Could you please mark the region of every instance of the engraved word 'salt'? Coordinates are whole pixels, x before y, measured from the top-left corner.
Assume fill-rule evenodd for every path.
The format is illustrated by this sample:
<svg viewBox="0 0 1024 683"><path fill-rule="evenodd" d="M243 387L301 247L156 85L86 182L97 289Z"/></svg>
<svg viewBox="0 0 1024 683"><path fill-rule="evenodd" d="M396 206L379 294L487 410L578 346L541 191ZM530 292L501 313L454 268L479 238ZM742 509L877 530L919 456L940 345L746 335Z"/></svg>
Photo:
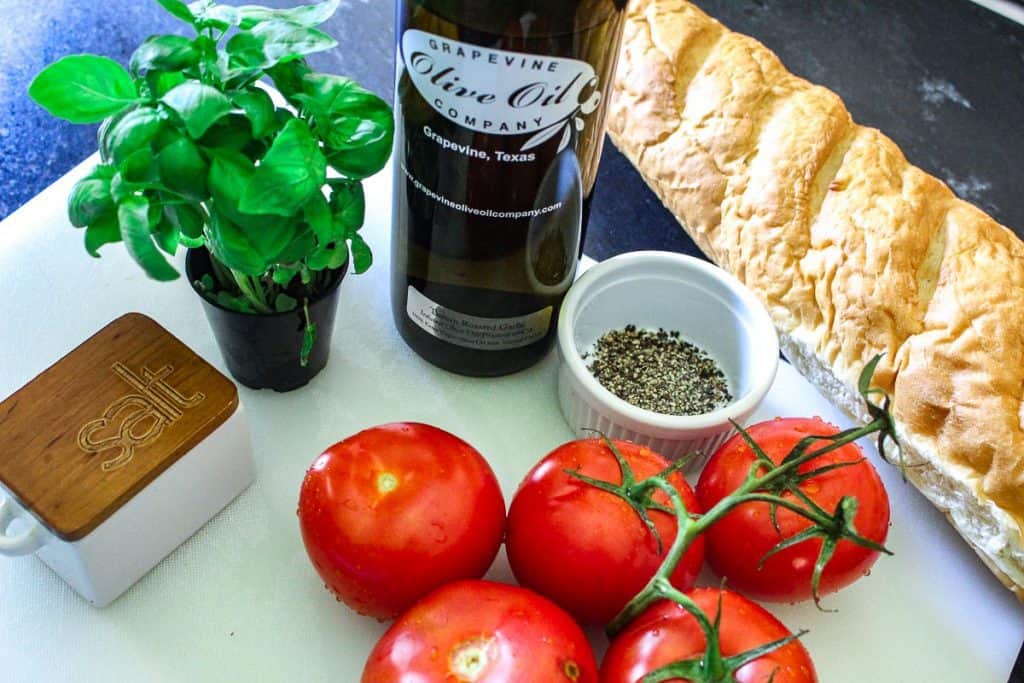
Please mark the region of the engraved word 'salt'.
<svg viewBox="0 0 1024 683"><path fill-rule="evenodd" d="M110 471L125 466L133 457L136 449L145 446L158 438L166 427L179 419L185 410L196 406L205 399L205 394L198 392L188 399L164 381L174 370L173 366L167 364L155 373L143 365L140 378L119 361L113 364L112 370L138 392L123 396L109 405L100 418L90 421L80 429L77 439L78 445L85 453L98 453L114 448L119 448L119 453L115 458L104 461L101 466L103 471ZM105 430L116 420L120 420L113 435L100 438L97 433Z"/></svg>

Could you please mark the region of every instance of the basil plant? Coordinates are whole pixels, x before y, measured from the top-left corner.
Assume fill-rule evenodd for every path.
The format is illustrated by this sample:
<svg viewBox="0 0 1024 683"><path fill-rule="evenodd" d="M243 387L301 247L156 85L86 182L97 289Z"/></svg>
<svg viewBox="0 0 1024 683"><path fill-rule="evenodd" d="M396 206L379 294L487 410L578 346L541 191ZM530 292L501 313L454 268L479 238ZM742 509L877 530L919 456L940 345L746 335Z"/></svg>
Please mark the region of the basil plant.
<svg viewBox="0 0 1024 683"><path fill-rule="evenodd" d="M196 36L153 35L132 54L128 70L104 56L70 55L45 68L30 85L29 95L52 114L77 124L102 122L97 139L102 162L72 189L68 204L70 223L84 229L85 249L94 257L102 245L122 241L132 258L155 280L173 280L179 274L167 259L179 246L208 248L215 271L199 284L206 295L224 307L251 314L294 310L331 283L331 273L351 257L356 274L372 265L371 251L358 232L364 220L365 204L361 180L383 168L391 152L394 124L389 105L348 78L314 72L303 57L335 47L338 42L317 28L335 12L340 0L277 10L253 5L225 6L206 0L186 4L180 0L157 0L166 10L192 27ZM278 106L258 83L267 77L291 106Z"/></svg>

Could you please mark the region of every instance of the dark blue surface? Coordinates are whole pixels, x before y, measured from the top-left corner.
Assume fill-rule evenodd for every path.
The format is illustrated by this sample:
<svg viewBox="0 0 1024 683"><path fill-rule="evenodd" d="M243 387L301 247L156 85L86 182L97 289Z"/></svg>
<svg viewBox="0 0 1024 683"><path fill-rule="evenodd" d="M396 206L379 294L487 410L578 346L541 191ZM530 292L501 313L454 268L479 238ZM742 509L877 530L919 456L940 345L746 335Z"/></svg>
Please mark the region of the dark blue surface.
<svg viewBox="0 0 1024 683"><path fill-rule="evenodd" d="M839 92L859 122L881 128L901 146L911 161L948 182L962 196L974 202L1020 234L1024 233L1024 192L1019 190L1024 144L1024 28L966 0L850 0L810 3L805 0L697 0L698 4L732 28L753 35L777 52L792 71ZM137 0L0 0L0 218L6 216L95 150L95 129L53 120L27 98L25 91L34 73L64 54L95 51L125 63L134 47L149 33L175 31L180 25L153 2ZM608 144L602 164L585 251L596 259L639 248L697 251L623 157ZM317 68L352 76L390 100L393 75L393 3L386 0L348 0L326 28L342 42L338 50L312 59ZM1024 661L1020 661L1012 681L1024 683ZM297 0L272 0L263 4L288 7Z"/></svg>

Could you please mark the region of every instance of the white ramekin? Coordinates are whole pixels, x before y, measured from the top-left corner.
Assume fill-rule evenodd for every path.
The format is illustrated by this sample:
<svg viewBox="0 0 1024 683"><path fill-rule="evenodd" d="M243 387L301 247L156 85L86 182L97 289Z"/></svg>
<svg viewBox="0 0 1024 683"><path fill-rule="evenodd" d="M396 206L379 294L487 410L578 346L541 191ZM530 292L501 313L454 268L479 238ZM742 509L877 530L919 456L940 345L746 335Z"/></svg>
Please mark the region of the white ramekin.
<svg viewBox="0 0 1024 683"><path fill-rule="evenodd" d="M774 380L779 360L779 340L767 311L748 289L725 271L697 258L671 252L645 251L622 254L593 266L571 287L562 305L558 325L558 349L561 362L557 381L561 410L570 427L581 437L593 436L594 429L611 438L627 440L646 445L671 460L695 453L693 468L698 466L734 432L730 420L743 424L764 397ZM602 334L629 324L646 329L680 331L682 338L700 347L718 362L726 375L734 401L719 410L695 416L670 416L639 408L613 395L592 376L583 357Z"/></svg>

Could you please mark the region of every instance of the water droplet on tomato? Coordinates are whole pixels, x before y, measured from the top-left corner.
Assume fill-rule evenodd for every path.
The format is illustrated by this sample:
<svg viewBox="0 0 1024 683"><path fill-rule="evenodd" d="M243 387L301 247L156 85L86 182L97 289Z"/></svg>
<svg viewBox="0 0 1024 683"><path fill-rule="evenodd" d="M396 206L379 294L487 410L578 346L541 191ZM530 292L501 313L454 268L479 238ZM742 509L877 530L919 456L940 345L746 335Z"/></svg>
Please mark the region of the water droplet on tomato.
<svg viewBox="0 0 1024 683"><path fill-rule="evenodd" d="M821 491L820 485L812 481L806 483L804 487L805 492L809 494L815 494Z"/></svg>
<svg viewBox="0 0 1024 683"><path fill-rule="evenodd" d="M430 524L435 529L434 539L436 543L443 543L447 541L448 537L446 532L444 528L439 522L434 522Z"/></svg>
<svg viewBox="0 0 1024 683"><path fill-rule="evenodd" d="M348 509L356 512L359 508L357 501L353 499L347 499L343 502L343 506Z"/></svg>

